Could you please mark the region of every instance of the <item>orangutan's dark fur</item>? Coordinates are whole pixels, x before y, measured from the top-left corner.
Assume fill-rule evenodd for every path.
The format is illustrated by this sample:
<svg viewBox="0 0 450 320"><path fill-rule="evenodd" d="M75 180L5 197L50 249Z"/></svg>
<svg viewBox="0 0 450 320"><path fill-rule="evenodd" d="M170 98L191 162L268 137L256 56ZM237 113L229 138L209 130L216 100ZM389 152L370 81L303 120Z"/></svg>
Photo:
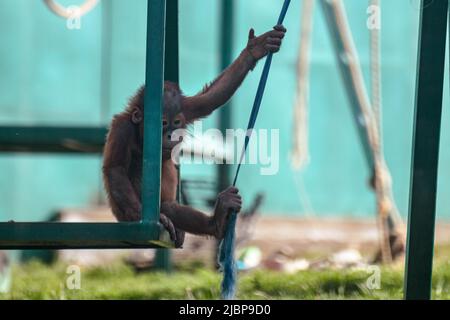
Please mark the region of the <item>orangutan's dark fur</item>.
<svg viewBox="0 0 450 320"><path fill-rule="evenodd" d="M277 26L272 30L258 37L254 37L254 30L250 31L248 44L237 59L218 78L196 95L188 97L183 95L178 85L170 82L165 82L164 91L161 191L161 198L160 221L169 232L178 247L182 245L184 240L184 232L202 235L210 235L219 239L223 237L228 216L233 211L239 212L241 208L241 198L236 187L230 187L218 195L213 215L209 216L188 206L182 206L176 202L176 193L178 182L178 177L175 165L171 158L172 149L181 141L172 141L172 134L175 130L184 128L196 120L207 116L220 106L226 103L238 88L250 70L255 66L256 62L270 52L277 52L280 48L282 40L286 31L283 26ZM119 221L137 221L141 219L141 183L142 171L144 87L141 87L130 100L125 110L114 117L111 124L104 151L103 174L105 187L112 211Z"/></svg>

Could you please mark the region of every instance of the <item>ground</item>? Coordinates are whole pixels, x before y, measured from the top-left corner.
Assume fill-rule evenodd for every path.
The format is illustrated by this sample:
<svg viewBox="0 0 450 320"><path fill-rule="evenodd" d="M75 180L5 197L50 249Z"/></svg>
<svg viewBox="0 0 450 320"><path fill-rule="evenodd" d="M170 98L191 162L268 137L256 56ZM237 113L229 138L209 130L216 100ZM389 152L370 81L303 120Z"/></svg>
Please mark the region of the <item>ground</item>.
<svg viewBox="0 0 450 320"><path fill-rule="evenodd" d="M0 294L0 299L215 299L219 298L220 275L212 267L211 249L213 241L197 237L189 237L184 251L176 251L174 255L175 267L174 272L169 275L161 272L145 272L137 273L128 265L117 259L102 265L88 264L81 267L81 288L77 290L69 290L66 285L68 277L67 266L71 263L66 259L72 251L66 251L63 259L51 266L36 262L13 266L12 289L8 294ZM238 298L245 299L401 299L403 290L403 259L393 265L380 268L379 288L369 286L375 269L355 268L338 270L331 268L318 270L310 269L289 273L260 269L240 273ZM369 258L374 251L377 237L374 224L369 221L346 221L331 219L320 220L312 219L285 219L265 218L257 222L253 239L245 245L255 245L262 249L264 259L269 259L272 253L284 248L289 248L288 252L293 257L316 261L322 259L335 251L352 248L360 251L364 258ZM440 222L437 229L433 281L433 299L450 299L450 258L449 229L448 225Z"/></svg>
<svg viewBox="0 0 450 320"><path fill-rule="evenodd" d="M120 263L109 267L91 267L82 269L81 286L80 290L68 290L65 284L68 278L66 265L58 264L47 266L34 262L20 266L16 266L13 271L13 284L11 292L0 296L1 299L218 299L220 276L211 269L200 266L194 262L177 266L176 272L169 275L158 272L149 272L137 274L129 267ZM292 274L263 271L256 271L240 274L238 298L245 299L402 299L403 273L401 264L390 268L382 267L380 289L371 290L366 286L370 274L365 271L347 270L302 271ZM437 248L437 256L434 269L433 286L433 299L450 299L450 247Z"/></svg>

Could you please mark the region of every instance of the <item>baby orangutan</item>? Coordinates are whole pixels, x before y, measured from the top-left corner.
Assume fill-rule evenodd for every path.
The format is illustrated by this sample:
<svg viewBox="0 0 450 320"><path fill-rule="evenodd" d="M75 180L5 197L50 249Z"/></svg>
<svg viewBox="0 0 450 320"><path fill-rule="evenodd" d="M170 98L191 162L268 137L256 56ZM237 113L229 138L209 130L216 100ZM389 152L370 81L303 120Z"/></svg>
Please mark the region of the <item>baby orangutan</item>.
<svg viewBox="0 0 450 320"><path fill-rule="evenodd" d="M161 194L160 222L166 228L177 247L181 247L184 240L184 232L213 236L219 239L223 239L228 217L232 211L237 212L241 210L242 201L237 188L229 187L218 195L213 215L209 216L190 207L177 204L176 193L178 182L177 170L171 155L174 148L182 140L174 141L172 136L175 130L182 129L196 120L207 116L228 101L241 84L246 76L255 66L258 61L270 52L274 53L279 51L286 29L278 24L274 29L256 38L253 29L250 30L248 44L235 61L215 80L195 96L184 96L176 83L164 82L164 104L162 124L163 128L162 152ZM112 122L104 149L103 174L105 187L113 214L120 221L139 221L141 217L141 192L143 136L144 87L141 87L131 99L125 111L115 116Z"/></svg>

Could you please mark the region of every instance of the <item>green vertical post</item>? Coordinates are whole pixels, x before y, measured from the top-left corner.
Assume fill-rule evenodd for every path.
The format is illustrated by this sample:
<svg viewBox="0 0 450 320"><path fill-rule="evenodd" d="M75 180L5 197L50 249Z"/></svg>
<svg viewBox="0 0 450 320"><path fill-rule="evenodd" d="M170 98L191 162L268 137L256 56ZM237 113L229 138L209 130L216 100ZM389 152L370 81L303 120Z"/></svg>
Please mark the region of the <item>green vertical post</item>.
<svg viewBox="0 0 450 320"><path fill-rule="evenodd" d="M147 5L147 42L146 65L146 81L144 117L143 171L142 186L142 210L143 222L152 222L159 221L160 195L161 163L162 123L162 106L163 86L164 64L165 20L165 16L166 0L148 0Z"/></svg>
<svg viewBox="0 0 450 320"><path fill-rule="evenodd" d="M178 0L167 0L166 15L166 31L165 54L165 67L164 80L176 83L179 83L179 34L178 11L179 11L178 4Z"/></svg>
<svg viewBox="0 0 450 320"><path fill-rule="evenodd" d="M405 282L404 295L405 299L424 300L430 299L431 295L433 257L434 245L435 217L440 132L443 92L448 6L448 1L422 0L421 5L417 75L414 130L413 135L412 167L408 227L406 260L405 267Z"/></svg>
<svg viewBox="0 0 450 320"><path fill-rule="evenodd" d="M223 70L229 66L232 62L234 25L234 0L222 0L221 3L220 42L220 69ZM232 115L231 112L231 102L229 102L219 110L218 123L219 130L225 135L227 129L231 128ZM218 165L217 174L218 183L217 184L218 192L222 191L231 184L230 177L231 166L227 164Z"/></svg>
<svg viewBox="0 0 450 320"><path fill-rule="evenodd" d="M220 71L224 70L231 64L233 56L234 15L234 0L221 0L220 29ZM217 165L217 194L226 188L231 185L231 165L225 163ZM233 104L229 102L219 109L218 120L218 128L225 137L226 130L231 128L232 116L231 109ZM214 261L217 260L219 245L219 240L216 245L216 251L214 255Z"/></svg>
<svg viewBox="0 0 450 320"><path fill-rule="evenodd" d="M166 15L166 31L165 54L165 65L164 80L179 83L179 37L178 8L178 0L167 0ZM158 249L156 253L155 261L154 265L156 269L161 269L169 272L172 270L171 257L171 253L170 249ZM180 174L179 167L177 167L178 171L178 176L180 179Z"/></svg>

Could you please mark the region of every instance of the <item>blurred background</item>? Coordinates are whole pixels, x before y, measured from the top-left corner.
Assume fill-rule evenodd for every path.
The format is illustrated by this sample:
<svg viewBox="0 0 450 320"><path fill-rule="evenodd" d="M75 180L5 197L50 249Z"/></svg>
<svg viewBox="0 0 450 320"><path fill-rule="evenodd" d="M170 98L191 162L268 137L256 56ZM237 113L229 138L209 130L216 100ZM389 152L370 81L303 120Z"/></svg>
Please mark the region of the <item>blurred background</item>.
<svg viewBox="0 0 450 320"><path fill-rule="evenodd" d="M296 73L299 54L302 1L293 1L284 25L288 30L282 49L274 59L257 128L280 129L280 166L277 175L262 176L258 165L244 165L238 183L248 211L259 194L262 205L254 207L258 216L244 247L255 249L269 269L284 269L276 255L281 255L300 271L318 259L329 259L330 254L343 249L345 259L362 261L376 251L377 240L375 196L369 184L372 173L367 165L336 60L331 36L319 3L314 9L309 84L309 162L298 172L291 163L293 148L294 107L298 80ZM115 113L122 111L128 99L145 80L146 0L103 0L90 12L81 18L81 28L72 30L66 28L66 21L50 11L43 1L17 0L1 0L0 8L0 125L33 126L107 126ZM88 220L104 214L105 199L101 177L101 155L0 153L0 221L43 221L55 218L55 213L80 216L86 214ZM393 180L393 195L401 216L406 220L408 209L413 118L420 4L418 0L382 1L381 44L384 152ZM180 86L186 95L194 94L221 72L221 1L180 0ZM232 56L236 58L247 42L248 30L253 27L258 35L272 28L281 4L279 0L235 0L234 4L233 45ZM450 241L447 222L450 218L450 160L450 133L449 92L445 89L437 202L438 242L443 245ZM367 27L368 1L344 0L348 20L368 88L370 83L370 32ZM233 99L231 128L245 128L263 65L261 62L248 77ZM183 180L217 183L217 165L186 164L181 169ZM184 261L206 243L205 256L211 261L214 254L214 240L195 237L187 242L185 251L175 253L175 261ZM190 203L206 210L216 193L216 187L194 188L187 190ZM202 122L205 129L218 127L218 112ZM59 0L63 6L82 4L81 0ZM72 252L69 256L81 263L82 259ZM263 264L253 256L251 263ZM446 67L445 88L449 87Z"/></svg>

